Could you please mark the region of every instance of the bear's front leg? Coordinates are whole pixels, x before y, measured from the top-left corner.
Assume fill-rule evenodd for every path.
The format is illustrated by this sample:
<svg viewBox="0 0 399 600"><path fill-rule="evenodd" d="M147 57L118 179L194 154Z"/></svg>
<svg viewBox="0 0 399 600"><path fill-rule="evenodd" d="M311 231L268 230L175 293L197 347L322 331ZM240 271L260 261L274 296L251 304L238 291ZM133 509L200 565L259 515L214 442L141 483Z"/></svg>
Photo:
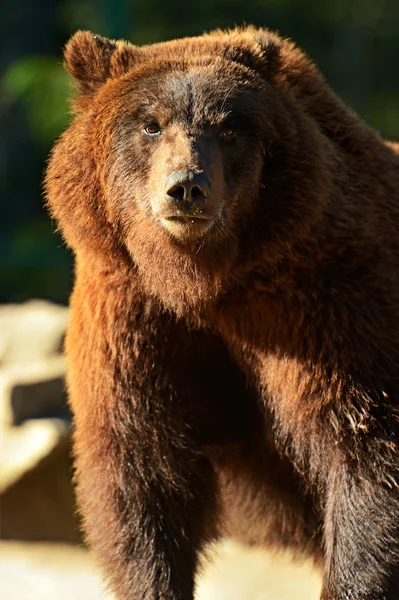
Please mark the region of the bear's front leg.
<svg viewBox="0 0 399 600"><path fill-rule="evenodd" d="M331 461L326 485L325 528L326 569L321 600L397 600L399 596L399 462L398 449L391 434L380 431L374 435L365 435L360 446L355 434L351 441L348 437L342 447ZM389 428L395 425L395 417L392 413L387 420Z"/></svg>
<svg viewBox="0 0 399 600"><path fill-rule="evenodd" d="M113 297L111 292L100 307L96 295L88 296L85 305L75 300L81 291L77 288L72 301L71 322L67 340L69 367L68 383L75 424L74 446L78 503L88 544L104 572L112 591L119 600L192 600L198 557L203 545L213 534L212 517L215 513L213 472L208 462L201 454L191 402L191 391L187 385L187 372L190 368L189 340L183 327L176 325L169 316L151 315L148 306L132 306L133 293L127 298Z"/></svg>
<svg viewBox="0 0 399 600"><path fill-rule="evenodd" d="M91 434L96 440L91 451L76 442L77 482L78 499L89 547L103 570L112 592L121 600L192 600L199 553L206 538L205 521L212 504L211 474L208 465L186 454L181 456L182 465L172 465L168 456L160 456L159 471L153 471L145 461L151 462L154 458L146 454L152 451L149 446L136 451L134 442L126 448L127 436L118 438L115 431L112 436L100 427L96 428L92 423ZM75 437L79 438L81 430L78 426ZM143 463L136 455L142 451Z"/></svg>

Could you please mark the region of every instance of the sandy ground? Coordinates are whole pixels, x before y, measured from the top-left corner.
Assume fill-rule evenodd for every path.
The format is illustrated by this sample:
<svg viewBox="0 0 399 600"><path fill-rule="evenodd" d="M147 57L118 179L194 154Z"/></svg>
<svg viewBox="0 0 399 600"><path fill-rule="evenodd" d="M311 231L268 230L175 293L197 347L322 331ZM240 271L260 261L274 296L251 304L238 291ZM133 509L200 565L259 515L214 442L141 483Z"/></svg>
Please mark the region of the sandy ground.
<svg viewBox="0 0 399 600"><path fill-rule="evenodd" d="M113 600L103 590L101 581L87 552L77 547L59 544L46 544L2 541L0 545L0 598L6 600ZM320 590L320 576L309 564L293 565L288 557L273 557L259 550L246 550L228 542L218 550L218 554L207 567L198 584L197 600L317 600Z"/></svg>

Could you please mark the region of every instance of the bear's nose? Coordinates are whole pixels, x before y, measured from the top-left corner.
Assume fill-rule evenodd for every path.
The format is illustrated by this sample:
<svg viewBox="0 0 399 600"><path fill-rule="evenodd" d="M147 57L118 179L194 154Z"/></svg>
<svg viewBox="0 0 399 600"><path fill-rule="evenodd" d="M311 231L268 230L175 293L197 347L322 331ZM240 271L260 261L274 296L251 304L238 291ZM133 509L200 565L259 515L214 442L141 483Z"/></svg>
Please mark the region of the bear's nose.
<svg viewBox="0 0 399 600"><path fill-rule="evenodd" d="M177 171L168 176L165 182L165 195L167 200L175 205L179 208L189 209L198 208L205 204L210 194L210 181L203 171L184 170L186 171Z"/></svg>

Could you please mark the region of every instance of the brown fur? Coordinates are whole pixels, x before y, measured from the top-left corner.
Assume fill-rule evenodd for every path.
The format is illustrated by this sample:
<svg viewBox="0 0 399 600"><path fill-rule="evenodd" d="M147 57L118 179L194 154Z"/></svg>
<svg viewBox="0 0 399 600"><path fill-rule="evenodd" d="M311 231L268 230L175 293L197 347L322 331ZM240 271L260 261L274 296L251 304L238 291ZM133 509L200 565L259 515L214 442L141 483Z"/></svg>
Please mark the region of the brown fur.
<svg viewBox="0 0 399 600"><path fill-rule="evenodd" d="M251 543L289 547L325 561L322 600L393 600L399 597L398 399L399 395L399 161L395 144L386 144L335 97L311 62L292 44L267 31L248 28L139 48L79 31L65 48L66 64L79 86L75 120L56 145L48 167L46 185L49 206L76 258L76 278L67 343L70 400L75 416L75 446L78 498L88 541L118 599L192 599L194 579L203 545L223 534ZM208 174L212 185L205 205L187 213L165 196L164 182L170 173L186 170Z"/></svg>

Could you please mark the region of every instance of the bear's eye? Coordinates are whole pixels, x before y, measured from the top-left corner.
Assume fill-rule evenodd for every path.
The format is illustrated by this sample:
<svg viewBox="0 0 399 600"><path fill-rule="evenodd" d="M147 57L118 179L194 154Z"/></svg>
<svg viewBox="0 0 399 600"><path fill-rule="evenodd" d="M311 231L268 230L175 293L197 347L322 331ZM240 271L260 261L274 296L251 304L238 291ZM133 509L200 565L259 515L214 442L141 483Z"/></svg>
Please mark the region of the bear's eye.
<svg viewBox="0 0 399 600"><path fill-rule="evenodd" d="M161 132L161 128L157 124L153 123L144 128L144 132L148 135L152 136L159 135Z"/></svg>
<svg viewBox="0 0 399 600"><path fill-rule="evenodd" d="M220 137L224 138L225 139L231 139L235 137L236 136L236 132L233 129L229 128L224 128L220 133Z"/></svg>

